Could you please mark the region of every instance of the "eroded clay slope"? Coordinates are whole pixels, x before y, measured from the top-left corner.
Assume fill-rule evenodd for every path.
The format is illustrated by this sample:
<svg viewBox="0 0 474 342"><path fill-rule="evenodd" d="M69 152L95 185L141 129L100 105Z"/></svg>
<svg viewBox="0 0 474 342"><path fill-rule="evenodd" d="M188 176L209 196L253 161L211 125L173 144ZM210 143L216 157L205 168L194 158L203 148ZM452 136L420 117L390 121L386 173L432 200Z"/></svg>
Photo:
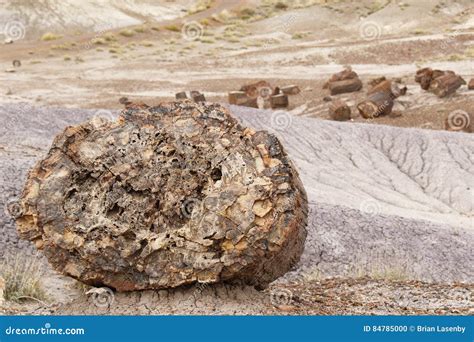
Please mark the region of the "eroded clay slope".
<svg viewBox="0 0 474 342"><path fill-rule="evenodd" d="M299 167L310 201L347 206L376 215L381 213L417 219L426 219L440 223L465 228L473 228L474 206L474 136L469 134L415 129L402 129L394 127L349 123L342 123L294 117L282 111L273 113L241 108L238 113L245 123L256 128L273 130L280 138Z"/></svg>

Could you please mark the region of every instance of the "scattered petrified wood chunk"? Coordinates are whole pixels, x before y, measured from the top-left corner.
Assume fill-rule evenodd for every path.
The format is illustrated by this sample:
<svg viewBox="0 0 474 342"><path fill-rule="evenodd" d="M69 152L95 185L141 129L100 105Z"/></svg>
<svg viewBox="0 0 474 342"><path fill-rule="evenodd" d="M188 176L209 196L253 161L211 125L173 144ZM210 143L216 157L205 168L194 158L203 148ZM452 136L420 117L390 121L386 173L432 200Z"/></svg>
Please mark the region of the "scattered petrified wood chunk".
<svg viewBox="0 0 474 342"><path fill-rule="evenodd" d="M176 101L177 100L183 100L188 98L186 92L182 91L183 92L179 92L175 94Z"/></svg>
<svg viewBox="0 0 474 342"><path fill-rule="evenodd" d="M126 97L122 97L119 99L119 103L125 106L132 104L132 102Z"/></svg>
<svg viewBox="0 0 474 342"><path fill-rule="evenodd" d="M230 104L245 106L249 107L258 108L258 105L257 98L249 98L245 92L241 91L230 91L228 95L228 100Z"/></svg>
<svg viewBox="0 0 474 342"><path fill-rule="evenodd" d="M344 93L348 93L358 91L362 89L362 82L357 78L353 78L355 79L350 79L338 81L336 81L329 83L329 87L330 93L331 95L335 95Z"/></svg>
<svg viewBox="0 0 474 342"><path fill-rule="evenodd" d="M379 77L372 79L368 82L368 84L370 87L374 87L387 79L386 78L385 76L380 76L382 77Z"/></svg>
<svg viewBox="0 0 474 342"><path fill-rule="evenodd" d="M281 93L285 94L286 95L296 95L300 93L301 92L300 88L296 85L287 85L289 86L282 87L279 89Z"/></svg>
<svg viewBox="0 0 474 342"><path fill-rule="evenodd" d="M196 103L186 100L145 108L131 106L123 111L118 121L91 121L66 129L56 137L48 154L30 172L18 206L17 225L20 236L35 243L45 254L55 269L91 285L107 286L120 291L173 287L196 282L241 281L264 286L286 272L300 259L306 235L307 197L297 172L277 138L265 131L256 132L240 125L225 108L217 104Z"/></svg>
<svg viewBox="0 0 474 342"><path fill-rule="evenodd" d="M270 83L266 81L262 80L255 83L250 84L242 86L240 90L241 91L245 92L249 98L253 99L259 97L268 97L272 95L274 91L274 90Z"/></svg>
<svg viewBox="0 0 474 342"><path fill-rule="evenodd" d="M395 83L389 80L384 80L371 88L367 93L368 95L379 92L385 92L391 95L394 99L398 97L406 94L407 88L406 86L401 87L398 83Z"/></svg>
<svg viewBox="0 0 474 342"><path fill-rule="evenodd" d="M196 102L205 102L206 100L204 94L203 94L198 91L193 90L193 91L190 92L190 95L193 101Z"/></svg>
<svg viewBox="0 0 474 342"><path fill-rule="evenodd" d="M270 97L271 108L284 108L288 107L289 103L288 96L284 94L277 94L279 95L274 95Z"/></svg>
<svg viewBox="0 0 474 342"><path fill-rule="evenodd" d="M468 84L468 89L470 90L474 90L474 78L470 79L470 80Z"/></svg>
<svg viewBox="0 0 474 342"><path fill-rule="evenodd" d="M230 104L237 105L245 105L249 99L245 92L241 91L232 91L228 93L228 101Z"/></svg>
<svg viewBox="0 0 474 342"><path fill-rule="evenodd" d="M429 91L433 93L439 97L445 97L453 93L460 87L465 84L466 84L465 80L461 77L453 73L445 73L444 75L436 78L432 80L430 84Z"/></svg>
<svg viewBox="0 0 474 342"><path fill-rule="evenodd" d="M393 96L388 92L381 91L368 95L366 100L358 104L357 108L361 116L365 118L373 118L384 115L390 114L393 107Z"/></svg>
<svg viewBox="0 0 474 342"><path fill-rule="evenodd" d="M351 119L351 111L350 107L343 101L341 100L337 100L332 102L329 108L329 115L331 119L338 121L346 121Z"/></svg>
<svg viewBox="0 0 474 342"><path fill-rule="evenodd" d="M440 97L444 97L449 95L455 92L461 85L466 84L465 80L461 77L457 75L451 70L433 70L430 68L422 68L417 71L415 77L415 81L420 84L421 88L429 91Z"/></svg>
<svg viewBox="0 0 474 342"><path fill-rule="evenodd" d="M330 83L338 81L353 79L357 79L359 78L357 73L353 71L351 67L349 66L343 70L335 74L333 74L323 86L323 89L328 89L330 85Z"/></svg>

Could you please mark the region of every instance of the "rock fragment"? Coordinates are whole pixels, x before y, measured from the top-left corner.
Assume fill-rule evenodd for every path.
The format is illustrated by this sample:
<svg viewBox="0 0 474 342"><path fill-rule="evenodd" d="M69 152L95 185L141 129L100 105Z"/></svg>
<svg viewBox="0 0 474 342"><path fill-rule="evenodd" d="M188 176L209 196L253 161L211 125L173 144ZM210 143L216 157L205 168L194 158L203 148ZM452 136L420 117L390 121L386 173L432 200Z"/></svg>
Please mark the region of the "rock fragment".
<svg viewBox="0 0 474 342"><path fill-rule="evenodd" d="M357 73L355 71L354 72L350 66L347 66L341 71L332 75L328 80L323 86L323 89L328 89L331 83L334 82L346 80L357 79L359 78Z"/></svg>
<svg viewBox="0 0 474 342"><path fill-rule="evenodd" d="M332 120L341 121L346 121L351 119L351 110L347 103L341 100L337 100L332 102L329 108L329 115Z"/></svg>
<svg viewBox="0 0 474 342"><path fill-rule="evenodd" d="M460 87L466 83L464 79L450 70L434 70L430 68L426 67L418 70L415 76L415 81L420 84L420 87L431 92L439 97L444 97L448 96L452 94Z"/></svg>
<svg viewBox="0 0 474 342"><path fill-rule="evenodd" d="M276 137L264 131L255 132L240 125L225 108L217 104L196 103L187 100L151 107L139 105L126 107L117 121L94 126L92 120L67 129L56 137L47 156L30 171L19 205L21 209L16 221L20 236L35 243L44 253L55 269L90 285L105 286L121 291L168 288L199 282L239 281L264 286L289 270L300 259L306 235L307 197L296 170Z"/></svg>
<svg viewBox="0 0 474 342"><path fill-rule="evenodd" d="M359 78L352 78L354 79L349 79L345 80L330 82L328 88L329 86L330 93L331 95L335 95L345 93L355 92L361 90L363 85Z"/></svg>
<svg viewBox="0 0 474 342"><path fill-rule="evenodd" d="M474 78L470 79L470 80L468 84L468 89L470 90L474 90Z"/></svg>

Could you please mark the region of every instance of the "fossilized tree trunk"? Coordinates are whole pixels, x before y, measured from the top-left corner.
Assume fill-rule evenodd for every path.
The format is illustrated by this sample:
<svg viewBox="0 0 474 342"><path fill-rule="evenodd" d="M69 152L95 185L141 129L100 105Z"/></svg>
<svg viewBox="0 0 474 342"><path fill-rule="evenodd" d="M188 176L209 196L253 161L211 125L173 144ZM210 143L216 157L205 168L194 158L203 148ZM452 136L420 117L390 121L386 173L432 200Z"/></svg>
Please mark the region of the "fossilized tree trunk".
<svg viewBox="0 0 474 342"><path fill-rule="evenodd" d="M221 105L198 103L185 100L152 107L129 106L117 122L91 120L78 126L67 128L57 136L46 158L38 163L29 174L19 205L17 224L21 237L33 241L57 270L91 285L105 285L121 291L173 287L196 282L212 282L236 280L263 286L285 273L299 260L306 236L307 206L306 194L296 171L276 137L264 131L255 132L241 126Z"/></svg>
<svg viewBox="0 0 474 342"><path fill-rule="evenodd" d="M374 118L379 116L386 115L390 113L393 107L393 96L391 92L380 91L369 95L366 100L358 104L357 108L361 116L365 118Z"/></svg>

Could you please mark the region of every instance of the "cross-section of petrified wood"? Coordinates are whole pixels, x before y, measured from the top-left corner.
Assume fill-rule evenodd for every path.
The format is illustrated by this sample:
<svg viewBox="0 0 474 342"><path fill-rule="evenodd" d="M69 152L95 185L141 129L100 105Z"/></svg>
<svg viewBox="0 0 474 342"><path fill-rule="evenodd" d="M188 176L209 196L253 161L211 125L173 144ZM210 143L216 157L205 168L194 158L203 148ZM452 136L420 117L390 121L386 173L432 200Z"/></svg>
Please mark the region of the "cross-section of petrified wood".
<svg viewBox="0 0 474 342"><path fill-rule="evenodd" d="M195 282L212 282L236 280L263 286L285 273L299 260L306 236L307 198L298 174L277 138L264 131L255 132L242 126L220 105L197 103L186 100L153 107L129 105L117 122L91 120L78 126L66 128L55 140L46 158L38 163L29 174L19 205L21 209L17 219L18 230L22 238L34 241L57 270L92 285L104 285L123 291L142 289L174 287Z"/></svg>

